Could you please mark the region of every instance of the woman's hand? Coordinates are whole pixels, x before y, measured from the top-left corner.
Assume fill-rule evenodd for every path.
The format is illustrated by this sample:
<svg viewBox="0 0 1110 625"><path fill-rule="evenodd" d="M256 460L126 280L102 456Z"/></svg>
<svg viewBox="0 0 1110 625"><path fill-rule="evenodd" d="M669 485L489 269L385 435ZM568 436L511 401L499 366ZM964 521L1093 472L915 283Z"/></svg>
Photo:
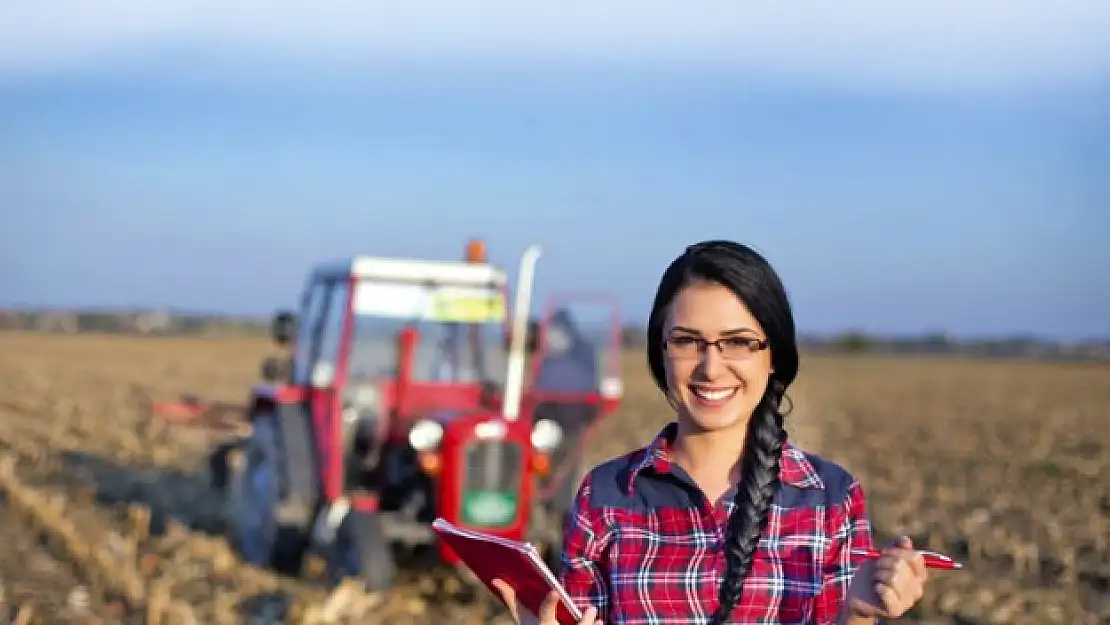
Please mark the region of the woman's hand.
<svg viewBox="0 0 1110 625"><path fill-rule="evenodd" d="M848 602L853 617L866 619L883 618L892 619L901 617L921 599L927 579L927 572L922 554L915 550L910 538L902 537L884 549L878 559L867 561L860 567L854 577L849 591Z"/></svg>
<svg viewBox="0 0 1110 625"><path fill-rule="evenodd" d="M538 617L534 616L516 600L515 593L511 586L496 578L492 583L495 587L509 610L514 623L518 625L559 625L557 618L557 608L560 600L558 594L552 590L541 605ZM579 625L603 625L600 621L596 620L597 610L591 606L585 612Z"/></svg>

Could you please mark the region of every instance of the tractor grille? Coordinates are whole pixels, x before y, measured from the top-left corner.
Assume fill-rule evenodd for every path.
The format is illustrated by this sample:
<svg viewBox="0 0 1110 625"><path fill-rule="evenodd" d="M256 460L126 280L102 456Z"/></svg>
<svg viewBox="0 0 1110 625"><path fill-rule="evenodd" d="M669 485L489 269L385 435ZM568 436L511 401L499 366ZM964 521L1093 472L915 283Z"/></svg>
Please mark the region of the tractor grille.
<svg viewBox="0 0 1110 625"><path fill-rule="evenodd" d="M462 519L465 524L474 526L497 527L511 524L516 518L523 471L523 448L518 444L499 441L473 441L464 448L464 472L462 478Z"/></svg>
<svg viewBox="0 0 1110 625"><path fill-rule="evenodd" d="M498 441L477 441L467 445L465 452L465 474L463 480L463 491L479 490L494 491L519 491L523 466L522 461L522 450L519 444L508 444Z"/></svg>

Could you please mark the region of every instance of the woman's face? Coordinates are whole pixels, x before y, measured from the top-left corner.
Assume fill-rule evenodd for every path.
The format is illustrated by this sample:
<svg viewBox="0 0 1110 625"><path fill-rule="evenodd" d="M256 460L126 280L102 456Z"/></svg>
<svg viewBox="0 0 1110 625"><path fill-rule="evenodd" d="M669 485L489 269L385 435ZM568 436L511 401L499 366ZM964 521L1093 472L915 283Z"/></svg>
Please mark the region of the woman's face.
<svg viewBox="0 0 1110 625"><path fill-rule="evenodd" d="M695 431L708 431L744 427L767 387L772 369L770 349L752 350L744 349L749 342L767 339L761 327L741 300L729 288L710 282L694 282L680 290L671 305L663 329L664 349L664 359L669 389L678 404L680 420L684 420ZM721 346L732 353L728 359L712 344L703 347L695 339L710 341L721 340Z"/></svg>

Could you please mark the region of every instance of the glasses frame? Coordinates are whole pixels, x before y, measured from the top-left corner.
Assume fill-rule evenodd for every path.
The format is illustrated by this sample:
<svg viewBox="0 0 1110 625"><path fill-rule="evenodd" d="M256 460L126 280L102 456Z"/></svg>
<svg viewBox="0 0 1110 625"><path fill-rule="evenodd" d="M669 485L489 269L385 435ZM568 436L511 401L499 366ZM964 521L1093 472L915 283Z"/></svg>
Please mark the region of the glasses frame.
<svg viewBox="0 0 1110 625"><path fill-rule="evenodd" d="M769 347L769 340L765 338L747 337L729 337L717 339L712 341L698 337L684 337L665 338L662 343L664 352L677 359L691 359L700 358L707 353L710 345L714 346L721 357L729 361L742 361L748 359ZM739 338L748 339L749 344L754 346L742 356L738 357L726 356L722 342L735 341ZM696 353L691 355L673 353L671 345L675 339L695 341Z"/></svg>

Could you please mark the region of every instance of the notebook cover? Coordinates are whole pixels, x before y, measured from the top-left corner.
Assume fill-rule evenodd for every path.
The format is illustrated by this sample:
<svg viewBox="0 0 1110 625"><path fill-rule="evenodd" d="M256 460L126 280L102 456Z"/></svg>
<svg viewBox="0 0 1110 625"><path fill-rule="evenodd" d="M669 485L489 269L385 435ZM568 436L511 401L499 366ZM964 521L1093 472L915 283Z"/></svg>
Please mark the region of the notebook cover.
<svg viewBox="0 0 1110 625"><path fill-rule="evenodd" d="M515 591L519 602L534 614L538 614L540 606L548 593L555 589L564 597L557 610L558 621L562 625L575 625L581 620L582 616L537 552L531 545L486 535L472 530L458 528L443 519L436 519L432 526L441 540L449 546L487 588L499 599L501 595L492 584L493 579L498 578L510 585Z"/></svg>

